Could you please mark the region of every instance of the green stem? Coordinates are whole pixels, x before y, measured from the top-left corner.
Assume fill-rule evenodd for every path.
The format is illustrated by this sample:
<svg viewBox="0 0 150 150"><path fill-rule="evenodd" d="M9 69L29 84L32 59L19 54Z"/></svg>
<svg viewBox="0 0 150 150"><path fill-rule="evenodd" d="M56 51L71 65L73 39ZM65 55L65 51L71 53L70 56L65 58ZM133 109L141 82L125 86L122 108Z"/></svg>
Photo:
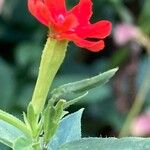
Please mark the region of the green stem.
<svg viewBox="0 0 150 150"><path fill-rule="evenodd" d="M140 112L144 104L146 96L149 91L149 86L150 82L149 78L150 74L150 70L148 70L148 71L145 78L143 79L145 79L142 84L138 93L132 106L129 113L128 114L127 118L120 132L119 137L121 137L128 136L130 132L130 127L133 120Z"/></svg>
<svg viewBox="0 0 150 150"><path fill-rule="evenodd" d="M112 0L108 0L110 1L112 5L115 9L119 16L122 20L123 22L132 23L133 23L134 19L132 14L127 7L123 4L122 3L121 1Z"/></svg>
<svg viewBox="0 0 150 150"><path fill-rule="evenodd" d="M30 135L31 137L31 133L30 130L28 130L26 126L22 121L10 114L8 114L8 113L1 110L0 111L0 120L2 120L14 126L22 131L25 135L29 137Z"/></svg>
<svg viewBox="0 0 150 150"><path fill-rule="evenodd" d="M33 95L31 103L32 103L35 113L36 114L40 114L43 110L45 103L49 90L49 89L56 74L58 70L64 59L66 51L68 41L57 41L57 40L52 38L48 38L47 42L46 43L45 48L44 48L41 60L41 64L40 65L38 77Z"/></svg>

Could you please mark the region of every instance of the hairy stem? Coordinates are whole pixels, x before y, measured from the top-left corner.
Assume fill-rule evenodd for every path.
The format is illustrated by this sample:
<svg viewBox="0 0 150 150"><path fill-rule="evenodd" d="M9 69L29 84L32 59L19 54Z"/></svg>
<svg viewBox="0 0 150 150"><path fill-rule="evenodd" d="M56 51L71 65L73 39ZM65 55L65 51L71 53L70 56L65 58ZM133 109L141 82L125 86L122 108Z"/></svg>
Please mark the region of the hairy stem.
<svg viewBox="0 0 150 150"><path fill-rule="evenodd" d="M40 114L43 110L45 103L49 90L50 87L57 72L64 59L68 42L66 41L59 41L55 39L51 38L48 38L44 49L43 52L40 65L38 77L34 91L31 103L32 103L34 108L35 114Z"/></svg>

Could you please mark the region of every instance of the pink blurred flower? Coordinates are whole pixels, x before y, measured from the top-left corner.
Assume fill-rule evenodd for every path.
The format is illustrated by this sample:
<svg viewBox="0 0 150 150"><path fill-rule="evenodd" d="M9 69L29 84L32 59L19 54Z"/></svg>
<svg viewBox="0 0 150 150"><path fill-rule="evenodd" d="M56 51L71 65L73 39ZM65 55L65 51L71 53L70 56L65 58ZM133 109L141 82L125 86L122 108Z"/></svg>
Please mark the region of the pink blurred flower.
<svg viewBox="0 0 150 150"><path fill-rule="evenodd" d="M141 115L136 118L135 119L132 124L131 127L131 134L135 136L146 136L150 135L150 115L148 114L143 114Z"/></svg>
<svg viewBox="0 0 150 150"><path fill-rule="evenodd" d="M138 31L138 28L135 26L131 24L124 23L120 23L122 24L119 24L115 27L114 32L114 39L115 43L121 46L122 45L124 45L128 42L135 39L137 35Z"/></svg>

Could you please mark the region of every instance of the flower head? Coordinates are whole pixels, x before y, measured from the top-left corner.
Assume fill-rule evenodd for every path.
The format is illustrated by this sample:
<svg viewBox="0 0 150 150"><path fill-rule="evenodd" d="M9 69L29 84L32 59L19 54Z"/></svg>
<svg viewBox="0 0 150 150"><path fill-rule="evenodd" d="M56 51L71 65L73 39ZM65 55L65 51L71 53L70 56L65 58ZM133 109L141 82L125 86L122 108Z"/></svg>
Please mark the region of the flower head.
<svg viewBox="0 0 150 150"><path fill-rule="evenodd" d="M138 35L139 31L137 27L131 24L124 23L120 23L122 24L119 24L115 27L114 32L114 40L116 43L117 44L120 46L124 45L130 41L131 41L135 39L137 39L135 38L139 36Z"/></svg>
<svg viewBox="0 0 150 150"><path fill-rule="evenodd" d="M79 4L75 6L70 10L67 10L65 2L65 0L28 0L28 6L29 10L33 16L37 18L41 23L48 27L51 31L50 36L59 40L67 40L72 41L77 45L80 47L86 48L92 51L96 52L104 48L104 43L103 39L109 35L111 31L111 22L104 20L98 22L94 24L91 24L89 20L92 15L92 4L91 0L80 0ZM96 41L94 40L92 39L96 39Z"/></svg>
<svg viewBox="0 0 150 150"><path fill-rule="evenodd" d="M141 114L140 116L136 117L132 123L131 127L131 131L132 135L137 136L146 136L150 135L150 115L148 114Z"/></svg>

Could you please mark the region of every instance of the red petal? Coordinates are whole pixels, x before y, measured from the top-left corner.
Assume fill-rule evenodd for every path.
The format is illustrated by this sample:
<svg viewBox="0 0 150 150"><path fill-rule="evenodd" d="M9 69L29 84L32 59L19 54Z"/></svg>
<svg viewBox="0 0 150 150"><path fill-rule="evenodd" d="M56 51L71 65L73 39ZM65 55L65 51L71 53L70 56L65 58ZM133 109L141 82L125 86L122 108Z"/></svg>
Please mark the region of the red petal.
<svg viewBox="0 0 150 150"><path fill-rule="evenodd" d="M89 20L92 15L92 4L91 0L80 0L79 4L75 6L75 7L71 9L69 13L73 13L78 19L79 23L82 25L87 25L89 22Z"/></svg>
<svg viewBox="0 0 150 150"><path fill-rule="evenodd" d="M51 15L48 9L45 5L41 0L28 0L28 6L29 10L34 17L38 19L41 23L47 26L49 26L49 24L50 24L52 20Z"/></svg>
<svg viewBox="0 0 150 150"><path fill-rule="evenodd" d="M61 15L65 16L66 12L66 7L65 0L44 0L44 2L47 6L52 15L56 20L58 16Z"/></svg>
<svg viewBox="0 0 150 150"><path fill-rule="evenodd" d="M74 41L76 45L79 45L77 46L85 48L93 52L98 52L104 48L105 47L104 42L105 41L101 40L97 42L92 42L85 40L81 39L77 39L79 40Z"/></svg>
<svg viewBox="0 0 150 150"><path fill-rule="evenodd" d="M102 39L106 37L111 33L112 25L110 21L103 20L98 22L94 24L93 24L83 27L79 27L76 31L76 32L80 37L85 38L95 38Z"/></svg>
<svg viewBox="0 0 150 150"><path fill-rule="evenodd" d="M61 37L61 39L67 39L74 42L74 43L80 47L85 48L93 52L98 52L103 49L105 45L104 46L104 41L102 40L100 40L96 42L85 40L81 38L75 34L62 34Z"/></svg>
<svg viewBox="0 0 150 150"><path fill-rule="evenodd" d="M65 30L63 31L67 31L68 29L68 31L73 29L74 28L79 24L77 18L72 14L69 15L65 18L65 22L63 23L63 27Z"/></svg>

